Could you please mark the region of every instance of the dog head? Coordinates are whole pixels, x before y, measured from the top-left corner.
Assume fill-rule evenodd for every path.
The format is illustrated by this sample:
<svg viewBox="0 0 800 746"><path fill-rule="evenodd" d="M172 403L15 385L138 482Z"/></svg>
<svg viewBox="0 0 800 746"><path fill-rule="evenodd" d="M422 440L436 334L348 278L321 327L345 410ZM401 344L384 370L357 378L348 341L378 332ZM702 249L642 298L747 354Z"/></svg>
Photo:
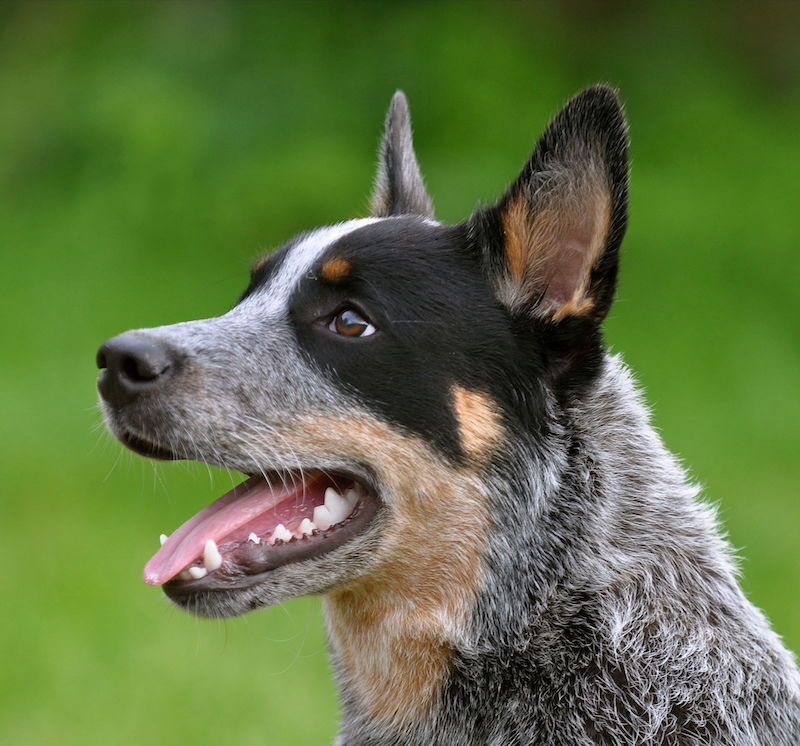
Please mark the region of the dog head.
<svg viewBox="0 0 800 746"><path fill-rule="evenodd" d="M453 227L437 221L414 154L407 101L400 92L394 96L386 122L370 216L304 233L257 263L241 301L222 317L129 332L106 342L98 353L102 407L109 428L127 447L152 458L199 460L249 474L248 480L172 533L144 571L146 582L161 586L177 604L203 615L225 616L313 593L368 593L377 588L396 588L402 601L456 615L480 584L482 548L498 527L489 483L514 470L521 443L532 446L549 426L552 409L587 385L602 363L600 327L613 297L627 205L627 132L620 104L614 91L599 85L580 94L552 121L517 180L500 200Z"/></svg>

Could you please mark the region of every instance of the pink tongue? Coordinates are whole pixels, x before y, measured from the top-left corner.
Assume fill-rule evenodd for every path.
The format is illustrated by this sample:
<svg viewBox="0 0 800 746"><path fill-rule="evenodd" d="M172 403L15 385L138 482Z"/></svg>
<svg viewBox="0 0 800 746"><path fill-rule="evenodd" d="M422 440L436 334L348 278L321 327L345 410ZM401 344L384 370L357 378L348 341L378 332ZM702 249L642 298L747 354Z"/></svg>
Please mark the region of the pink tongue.
<svg viewBox="0 0 800 746"><path fill-rule="evenodd" d="M219 544L227 536L256 517L279 504L296 492L297 488L283 487L273 490L260 475L245 481L210 505L175 531L157 553L147 564L144 571L144 581L150 585L163 585L202 555L207 539L213 539Z"/></svg>

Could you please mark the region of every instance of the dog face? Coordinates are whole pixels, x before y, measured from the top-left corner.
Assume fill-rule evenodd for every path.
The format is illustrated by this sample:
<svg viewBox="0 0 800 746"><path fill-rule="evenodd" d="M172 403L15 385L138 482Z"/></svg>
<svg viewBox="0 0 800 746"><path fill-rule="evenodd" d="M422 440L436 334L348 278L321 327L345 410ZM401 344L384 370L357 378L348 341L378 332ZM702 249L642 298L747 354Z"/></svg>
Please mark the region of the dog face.
<svg viewBox="0 0 800 746"><path fill-rule="evenodd" d="M577 96L551 124L519 178L499 202L453 227L436 222L414 153L405 96L395 95L387 120L370 217L307 232L256 264L241 302L222 317L130 332L108 341L98 352L100 397L109 429L126 445L147 457L197 459L252 475L247 481L174 532L144 570L146 582L161 586L177 604L204 616L227 616L314 592L357 597L386 591L456 626L482 583L482 550L496 528L491 482L514 473L521 443L534 443L554 407L592 379L601 358L599 327L611 303L626 212L628 137L618 100L611 90L597 86Z"/></svg>

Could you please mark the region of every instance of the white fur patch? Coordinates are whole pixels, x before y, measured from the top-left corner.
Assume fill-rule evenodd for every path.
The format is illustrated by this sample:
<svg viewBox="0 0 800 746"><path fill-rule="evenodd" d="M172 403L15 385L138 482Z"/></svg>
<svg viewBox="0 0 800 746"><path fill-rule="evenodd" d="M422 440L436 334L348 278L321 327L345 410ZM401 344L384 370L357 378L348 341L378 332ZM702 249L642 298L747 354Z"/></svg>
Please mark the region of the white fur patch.
<svg viewBox="0 0 800 746"><path fill-rule="evenodd" d="M366 226L378 222L382 218L363 218L321 228L303 237L289 252L276 275L265 289L252 295L243 301L238 308L243 312L252 309L262 316L281 317L285 315L291 295L299 283L308 273L313 265L331 245L346 235Z"/></svg>

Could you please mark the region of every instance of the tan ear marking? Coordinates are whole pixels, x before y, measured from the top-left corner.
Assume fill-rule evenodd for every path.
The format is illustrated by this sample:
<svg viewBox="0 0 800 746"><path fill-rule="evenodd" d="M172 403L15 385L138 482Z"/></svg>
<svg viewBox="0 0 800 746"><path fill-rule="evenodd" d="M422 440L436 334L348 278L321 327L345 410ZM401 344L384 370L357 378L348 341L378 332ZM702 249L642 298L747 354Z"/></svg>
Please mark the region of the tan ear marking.
<svg viewBox="0 0 800 746"><path fill-rule="evenodd" d="M554 305L552 317L554 321L559 321L569 316L582 316L590 314L595 306L594 299L589 296L592 270L600 259L607 243L612 217L611 196L607 187L603 184L594 186L582 203L584 207L580 211L575 204L567 233L572 237L570 243L578 243L582 248L582 260L575 271L576 279L570 296L558 299L560 304Z"/></svg>
<svg viewBox="0 0 800 746"><path fill-rule="evenodd" d="M580 297L571 299L557 310L552 317L553 321L558 322L568 317L575 317L588 316L595 307L594 301L586 297Z"/></svg>
<svg viewBox="0 0 800 746"><path fill-rule="evenodd" d="M460 439L465 452L474 459L481 461L487 457L497 446L502 441L503 433L500 413L492 400L482 393L455 385L452 392L454 409L458 422Z"/></svg>
<svg viewBox="0 0 800 746"><path fill-rule="evenodd" d="M529 260L530 240L530 222L524 200L517 198L511 205L503 216L503 226L505 237L505 245L506 259L512 280L520 285L524 284Z"/></svg>
<svg viewBox="0 0 800 746"><path fill-rule="evenodd" d="M341 258L334 258L325 262L321 270L321 275L326 281L334 283L338 282L348 277L352 271L352 266L349 261Z"/></svg>
<svg viewBox="0 0 800 746"><path fill-rule="evenodd" d="M557 322L569 316L587 315L594 309L594 300L589 296L591 273L605 249L611 224L612 212L611 196L606 182L599 174L593 173L582 181L562 184L530 205L525 195L517 195L504 211L503 224L507 270L506 287L501 288L502 299L513 306L528 303L539 295L543 296L536 313Z"/></svg>

